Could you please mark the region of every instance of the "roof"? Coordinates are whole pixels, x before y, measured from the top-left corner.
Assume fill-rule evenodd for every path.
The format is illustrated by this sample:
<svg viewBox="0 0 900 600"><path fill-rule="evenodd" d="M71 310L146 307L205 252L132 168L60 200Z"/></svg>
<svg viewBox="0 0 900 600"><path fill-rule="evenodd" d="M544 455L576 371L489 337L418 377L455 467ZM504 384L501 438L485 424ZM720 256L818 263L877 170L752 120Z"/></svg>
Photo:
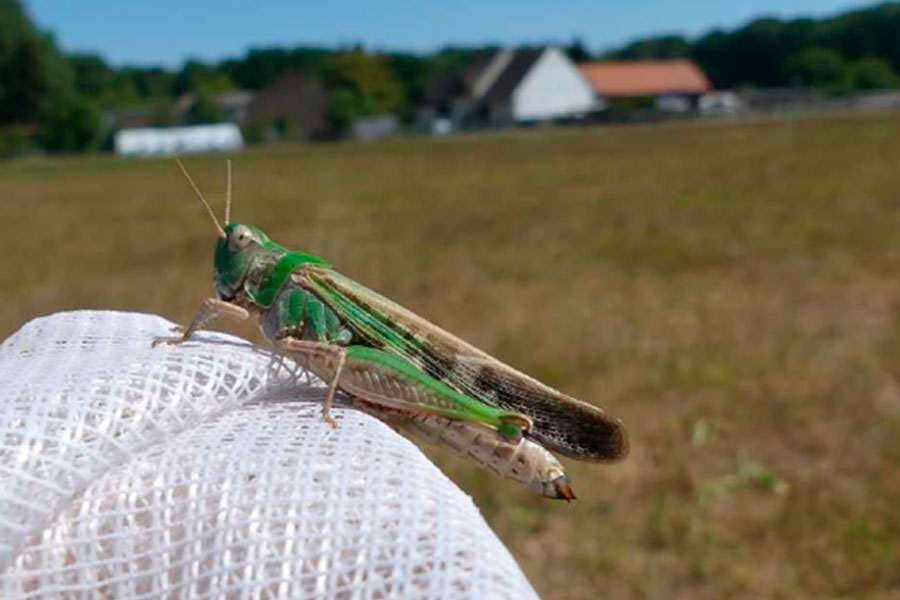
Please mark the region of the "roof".
<svg viewBox="0 0 900 600"><path fill-rule="evenodd" d="M305 137L318 137L325 134L327 129L327 119L326 115L328 101L326 93L321 83L316 79L301 71L286 71L274 82L257 93L248 109L247 122L251 124L264 124L280 119L288 119L301 128Z"/></svg>
<svg viewBox="0 0 900 600"><path fill-rule="evenodd" d="M218 105L223 108L233 108L250 105L255 97L255 92L247 90L233 90L235 91L226 92L216 95L215 100Z"/></svg>
<svg viewBox="0 0 900 600"><path fill-rule="evenodd" d="M578 66L581 74L590 82L600 95L610 97L654 96L668 94L702 94L712 89L712 85L700 68L690 60L639 60L637 61L609 61L584 63Z"/></svg>
<svg viewBox="0 0 900 600"><path fill-rule="evenodd" d="M490 65L501 51L495 48L476 53L468 64L462 67L455 67L441 70L431 76L426 84L424 93L425 99L428 104L438 105L460 96L467 96L472 93L472 89L478 79Z"/></svg>
<svg viewBox="0 0 900 600"><path fill-rule="evenodd" d="M480 100L487 104L494 104L508 100L518 85L544 53L547 48L531 48L516 51L509 63Z"/></svg>
<svg viewBox="0 0 900 600"><path fill-rule="evenodd" d="M153 123L155 111L154 106L123 106L110 112L114 115L113 120L116 129L146 127L150 127Z"/></svg>
<svg viewBox="0 0 900 600"><path fill-rule="evenodd" d="M214 101L219 108L225 109L245 107L250 105L255 97L255 92L247 90L233 90L231 91L219 93L214 96ZM197 98L195 94L191 93L185 93L180 96L175 104L175 111L179 114L186 113L194 104Z"/></svg>
<svg viewBox="0 0 900 600"><path fill-rule="evenodd" d="M504 50L496 48L477 53L472 62L463 69L461 76L468 90L471 91L476 84L478 80L485 72L504 52Z"/></svg>
<svg viewBox="0 0 900 600"><path fill-rule="evenodd" d="M438 105L448 101L453 98L458 96L463 95L467 92L464 80L460 70L447 70L438 73L432 76L425 85L424 94L423 93L426 104Z"/></svg>

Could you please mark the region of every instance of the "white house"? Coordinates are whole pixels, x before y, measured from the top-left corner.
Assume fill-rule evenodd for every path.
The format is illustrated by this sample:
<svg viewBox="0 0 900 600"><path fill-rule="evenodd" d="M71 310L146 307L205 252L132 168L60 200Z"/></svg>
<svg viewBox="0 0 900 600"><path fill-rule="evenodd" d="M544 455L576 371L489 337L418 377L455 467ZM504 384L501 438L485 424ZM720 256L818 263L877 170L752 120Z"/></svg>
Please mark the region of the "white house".
<svg viewBox="0 0 900 600"><path fill-rule="evenodd" d="M455 128L535 122L564 119L577 119L605 107L604 101L598 97L592 85L582 74L575 63L560 49L552 47L498 50L479 57L467 68L454 73L446 74L430 83L426 94L433 118L448 120Z"/></svg>
<svg viewBox="0 0 900 600"><path fill-rule="evenodd" d="M580 118L593 111L603 108L602 104L597 100L592 86L581 74L577 66L563 51L555 47L548 47L539 52L533 62L526 68L510 95L512 117L516 122L549 120L563 118Z"/></svg>
<svg viewBox="0 0 900 600"><path fill-rule="evenodd" d="M124 156L167 156L177 154L240 150L244 146L240 130L234 123L220 124L165 128L148 128L124 129L117 132L114 139L115 153Z"/></svg>

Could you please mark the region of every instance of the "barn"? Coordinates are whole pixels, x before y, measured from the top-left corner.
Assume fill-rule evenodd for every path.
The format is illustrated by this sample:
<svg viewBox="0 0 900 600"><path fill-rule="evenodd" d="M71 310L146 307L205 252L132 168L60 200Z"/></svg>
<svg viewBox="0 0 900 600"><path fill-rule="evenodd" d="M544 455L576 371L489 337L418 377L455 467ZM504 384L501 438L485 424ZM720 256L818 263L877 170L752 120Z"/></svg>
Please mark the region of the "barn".
<svg viewBox="0 0 900 600"><path fill-rule="evenodd" d="M645 99L658 110L676 112L683 112L697 108L699 99L712 89L712 85L701 69L691 60L666 60L603 61L583 63L579 67L580 72L591 85L599 100L609 103L624 100Z"/></svg>

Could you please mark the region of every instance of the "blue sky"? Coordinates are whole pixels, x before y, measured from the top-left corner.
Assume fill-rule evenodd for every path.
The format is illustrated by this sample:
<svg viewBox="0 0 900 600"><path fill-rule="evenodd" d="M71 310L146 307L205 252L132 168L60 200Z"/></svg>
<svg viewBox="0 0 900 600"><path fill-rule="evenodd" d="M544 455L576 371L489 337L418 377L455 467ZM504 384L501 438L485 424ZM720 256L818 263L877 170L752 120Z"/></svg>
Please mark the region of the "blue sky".
<svg viewBox="0 0 900 600"><path fill-rule="evenodd" d="M859 2L832 0L593 0L562 1L512 0L340 0L311 2L296 0L25 0L29 11L41 27L53 31L65 51L96 51L115 64L160 64L177 67L187 56L211 60L240 55L251 46L335 45L362 42L367 48L429 51L447 44L566 42L579 35L592 50L604 49L639 36L673 32L698 35L714 27L732 28L760 15L787 17L828 15L859 6Z"/></svg>

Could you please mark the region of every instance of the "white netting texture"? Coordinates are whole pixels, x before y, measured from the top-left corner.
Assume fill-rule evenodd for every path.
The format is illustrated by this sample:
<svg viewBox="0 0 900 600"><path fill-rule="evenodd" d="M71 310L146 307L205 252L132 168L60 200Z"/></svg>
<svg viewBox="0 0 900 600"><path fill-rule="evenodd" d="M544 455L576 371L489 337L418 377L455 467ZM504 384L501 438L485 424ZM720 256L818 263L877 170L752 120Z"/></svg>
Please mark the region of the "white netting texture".
<svg viewBox="0 0 900 600"><path fill-rule="evenodd" d="M238 338L203 331L196 341L177 347L149 347L153 337L170 335L171 322L151 315L85 311L59 314L32 321L0 346L0 594L3 598L84 597L123 598L536 598L535 594L507 550L488 527L472 502L410 443L377 420L349 409L336 408L337 430L320 419L322 383L306 377L295 364Z"/></svg>

